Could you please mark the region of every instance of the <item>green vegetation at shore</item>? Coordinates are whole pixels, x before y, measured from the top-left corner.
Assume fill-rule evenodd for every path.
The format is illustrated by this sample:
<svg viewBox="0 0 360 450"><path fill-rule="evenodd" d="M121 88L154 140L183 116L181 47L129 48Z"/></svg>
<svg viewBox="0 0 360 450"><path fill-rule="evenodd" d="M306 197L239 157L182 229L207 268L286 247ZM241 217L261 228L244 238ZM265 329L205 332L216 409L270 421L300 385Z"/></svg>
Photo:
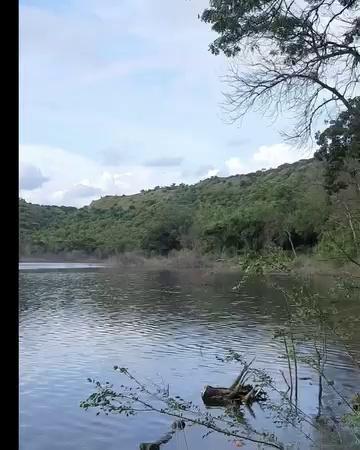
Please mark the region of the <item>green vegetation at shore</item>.
<svg viewBox="0 0 360 450"><path fill-rule="evenodd" d="M343 209L324 186L325 164L314 158L280 166L276 169L224 178L213 177L193 185L183 185L157 188L128 196L106 196L83 208L34 205L20 199L20 258L48 255L65 255L105 258L131 252L141 252L144 256L166 255L180 250L222 258L240 257L245 261L252 261L261 257L265 261L267 255L282 264L299 255L317 256L324 259L346 259L344 252L354 258L358 258L358 251L353 239L359 234L359 210L351 202L351 193L349 189L342 190L342 199L351 209L352 229ZM332 232L336 224L336 235Z"/></svg>

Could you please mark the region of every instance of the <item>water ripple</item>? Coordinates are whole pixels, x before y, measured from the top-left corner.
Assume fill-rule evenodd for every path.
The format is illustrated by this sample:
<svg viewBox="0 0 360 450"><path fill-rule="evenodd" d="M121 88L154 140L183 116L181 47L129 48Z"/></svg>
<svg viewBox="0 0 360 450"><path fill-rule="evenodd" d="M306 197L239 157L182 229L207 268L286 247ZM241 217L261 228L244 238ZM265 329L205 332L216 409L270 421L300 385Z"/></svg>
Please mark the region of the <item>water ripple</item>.
<svg viewBox="0 0 360 450"><path fill-rule="evenodd" d="M204 384L230 384L240 368L234 364L224 365L216 357L224 354L224 349L232 348L252 358L256 356L255 366L266 369L278 382L282 382L280 369L286 370L287 362L282 358L283 352L281 342L273 339L273 329L282 324L287 315L280 296L256 279L242 285L240 292L231 291L236 282L233 276L219 276L210 282L200 273L153 272L123 274L108 270L55 270L21 271L20 277L20 450L72 449L136 449L140 442L158 438L168 430L169 419L152 416L130 418L95 416L94 411L82 411L78 405L91 391L86 379L90 377L111 381L118 379L112 370L114 364L124 365L149 380L166 381L176 391L190 400L199 401L199 394ZM328 372L349 393L360 381L338 343L329 341ZM307 380L301 381L305 396L304 406L313 412L312 401L317 392L316 377L307 367L299 367L299 375ZM207 448L228 449L234 446L216 437L201 441L201 432L192 429L187 436L193 447L200 450ZM173 440L167 448L185 448L183 442ZM358 341L352 343L355 350L360 345ZM306 342L302 349L306 351Z"/></svg>

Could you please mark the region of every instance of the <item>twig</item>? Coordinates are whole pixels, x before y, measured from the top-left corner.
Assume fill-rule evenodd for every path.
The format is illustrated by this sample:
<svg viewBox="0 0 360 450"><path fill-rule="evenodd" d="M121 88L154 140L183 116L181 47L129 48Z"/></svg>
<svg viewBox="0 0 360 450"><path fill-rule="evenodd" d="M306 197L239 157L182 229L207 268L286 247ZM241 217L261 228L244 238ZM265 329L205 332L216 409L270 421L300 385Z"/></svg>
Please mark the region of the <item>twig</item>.
<svg viewBox="0 0 360 450"><path fill-rule="evenodd" d="M288 388L288 389L287 393L290 389L290 386L285 376L283 371L281 369L280 372Z"/></svg>
<svg viewBox="0 0 360 450"><path fill-rule="evenodd" d="M285 336L283 336L283 339L285 347L287 359L288 365L289 374L290 382L290 400L292 400L293 390L293 385L292 370L290 358L287 342Z"/></svg>

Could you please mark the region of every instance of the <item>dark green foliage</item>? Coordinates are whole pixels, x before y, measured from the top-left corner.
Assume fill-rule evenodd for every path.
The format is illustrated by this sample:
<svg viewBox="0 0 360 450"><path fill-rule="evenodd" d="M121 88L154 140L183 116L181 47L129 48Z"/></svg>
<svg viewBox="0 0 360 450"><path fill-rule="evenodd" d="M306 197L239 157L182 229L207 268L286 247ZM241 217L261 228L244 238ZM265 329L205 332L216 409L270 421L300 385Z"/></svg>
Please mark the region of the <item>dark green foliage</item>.
<svg viewBox="0 0 360 450"><path fill-rule="evenodd" d="M330 126L325 131L317 134L317 142L319 146L319 150L314 154L316 158L326 163L325 182L329 192L334 193L346 188L351 184L356 184L359 191L360 181L360 97L355 97L351 102L351 110L347 110L341 113L337 119L330 122Z"/></svg>
<svg viewBox="0 0 360 450"><path fill-rule="evenodd" d="M317 133L317 141L320 149L315 153L315 157L324 163L325 170L324 175L325 187L330 196L332 207L332 213L329 219L326 232L319 251L331 254L342 260L350 260L354 263L359 254L360 244L360 97L355 97L351 102L351 109L340 113L337 119L330 122L330 126L321 133Z"/></svg>
<svg viewBox="0 0 360 450"><path fill-rule="evenodd" d="M77 208L71 207L66 207L31 205L21 198L19 201L19 246L20 254L28 254L35 250L35 246L40 251L44 251L46 248L46 244L40 239L34 243L32 236L36 231L46 229L49 227L56 227L66 219L77 213Z"/></svg>
<svg viewBox="0 0 360 450"><path fill-rule="evenodd" d="M181 242L182 236L186 234L191 224L191 208L178 205L167 204L163 205L157 205L156 220L151 223L144 233L141 242L141 248L148 253L166 255L173 250L180 250L182 246ZM150 206L155 206L155 203L151 203Z"/></svg>
<svg viewBox="0 0 360 450"><path fill-rule="evenodd" d="M320 0L309 0L296 9L295 2L286 3L280 0L210 0L210 7L202 13L201 20L212 25L212 29L220 35L210 46L211 51L216 55L223 51L226 56L235 56L247 45L243 42L251 38L271 40L278 52L293 60L297 60L311 55L320 57L319 52L324 51L329 52L331 46L333 51L341 49L351 54L351 50L347 45L351 44L359 35L359 22L355 19L349 30L342 38L342 45L331 43L326 47L326 31L313 33L313 39L308 38L318 25L317 21L320 15L324 13L329 3ZM328 11L330 19L334 20L339 6L342 15L346 11L356 11L357 0L335 0L331 2L333 9ZM316 46L318 51L316 56L315 52ZM353 56L359 58L358 53Z"/></svg>

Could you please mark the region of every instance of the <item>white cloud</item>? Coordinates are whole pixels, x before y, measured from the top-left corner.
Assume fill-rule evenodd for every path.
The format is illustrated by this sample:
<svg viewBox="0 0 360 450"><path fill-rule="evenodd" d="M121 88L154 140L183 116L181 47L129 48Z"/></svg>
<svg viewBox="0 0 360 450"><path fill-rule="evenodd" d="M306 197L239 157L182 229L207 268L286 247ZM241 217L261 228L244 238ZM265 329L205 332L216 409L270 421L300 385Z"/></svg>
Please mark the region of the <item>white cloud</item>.
<svg viewBox="0 0 360 450"><path fill-rule="evenodd" d="M306 154L304 151L300 152L295 148L287 144L281 143L268 146L264 145L262 146L254 153L253 158L254 162L262 164L264 168L273 168L278 166L284 163L291 163L296 161L302 158Z"/></svg>
<svg viewBox="0 0 360 450"><path fill-rule="evenodd" d="M314 153L311 149L301 150L284 143L278 143L280 144L266 145L262 145L255 151L251 157L242 159L238 157L232 157L225 161L226 171L226 175L231 175L244 174L257 171L257 170L275 168L285 163L292 163L300 159L310 158Z"/></svg>
<svg viewBox="0 0 360 450"><path fill-rule="evenodd" d="M233 157L225 161L225 165L227 168L227 174L230 175L234 175L242 173L244 173L245 168L243 163L242 163L238 157Z"/></svg>
<svg viewBox="0 0 360 450"><path fill-rule="evenodd" d="M209 164L201 164L196 167L192 164L189 166L183 170L182 169L181 175L184 182L189 183L193 183L199 180L208 178L219 174L219 169L216 169L213 165Z"/></svg>
<svg viewBox="0 0 360 450"><path fill-rule="evenodd" d="M219 169L212 169L208 171L206 177L207 178L214 177L212 176L217 176L219 173Z"/></svg>
<svg viewBox="0 0 360 450"><path fill-rule="evenodd" d="M140 164L136 165L112 165L104 166L91 159L60 148L55 148L44 146L22 145L20 149L20 162L23 167L37 167L40 173L46 173L49 177L45 185L33 190L26 189L23 185L20 189L20 196L33 203L79 206L84 206L102 195L113 195L132 194L157 185L169 185L174 182L181 183L181 174L176 167L157 168L149 167L144 167Z"/></svg>
<svg viewBox="0 0 360 450"><path fill-rule="evenodd" d="M24 163L20 165L19 175L20 175L19 179L20 189L31 191L41 187L45 182L50 179L44 176L39 168L31 164Z"/></svg>

